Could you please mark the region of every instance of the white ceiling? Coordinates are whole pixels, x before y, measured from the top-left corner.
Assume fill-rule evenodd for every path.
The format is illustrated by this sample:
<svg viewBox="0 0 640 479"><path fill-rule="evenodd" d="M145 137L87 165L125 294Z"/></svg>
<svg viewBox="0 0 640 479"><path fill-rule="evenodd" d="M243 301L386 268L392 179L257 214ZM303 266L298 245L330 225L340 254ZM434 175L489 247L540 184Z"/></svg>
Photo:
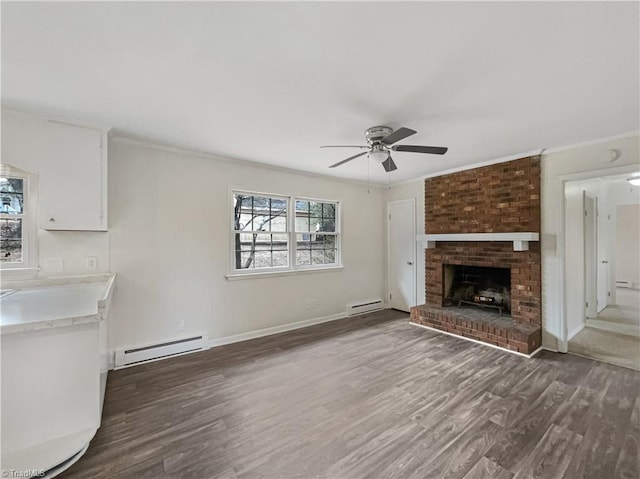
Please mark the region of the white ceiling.
<svg viewBox="0 0 640 479"><path fill-rule="evenodd" d="M318 149L322 144L364 144L363 130L373 125L406 126L419 132L400 143L449 146L445 156L393 153L399 169L388 176L378 164L371 164L371 182L394 183L469 164L631 132L639 130L639 6L638 2L538 3L387 2L267 3L2 3L2 100L5 105L75 114L79 118L108 124L126 134L224 156L352 179L367 180L368 162L365 156L333 170L327 166L360 151L349 149Z"/></svg>

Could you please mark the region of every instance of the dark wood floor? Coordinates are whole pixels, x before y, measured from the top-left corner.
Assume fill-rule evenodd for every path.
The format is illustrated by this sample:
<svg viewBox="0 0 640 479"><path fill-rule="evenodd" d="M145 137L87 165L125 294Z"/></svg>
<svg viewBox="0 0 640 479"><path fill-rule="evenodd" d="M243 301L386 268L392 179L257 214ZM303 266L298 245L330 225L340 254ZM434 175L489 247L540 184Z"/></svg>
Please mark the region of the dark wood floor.
<svg viewBox="0 0 640 479"><path fill-rule="evenodd" d="M531 360L409 325L406 314L388 310L362 317L347 319L110 373L103 423L85 456L60 477L70 478L397 478L639 478L640 372L570 355L543 352Z"/></svg>

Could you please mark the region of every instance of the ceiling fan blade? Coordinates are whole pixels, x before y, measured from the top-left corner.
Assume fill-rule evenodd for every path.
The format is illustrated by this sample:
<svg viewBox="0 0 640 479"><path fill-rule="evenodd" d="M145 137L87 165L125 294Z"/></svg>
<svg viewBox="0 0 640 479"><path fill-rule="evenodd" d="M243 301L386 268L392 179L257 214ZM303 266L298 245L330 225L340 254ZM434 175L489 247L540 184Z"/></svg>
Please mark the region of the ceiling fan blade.
<svg viewBox="0 0 640 479"><path fill-rule="evenodd" d="M390 172L396 170L397 168L396 164L395 163L392 159L390 155L382 164L386 172Z"/></svg>
<svg viewBox="0 0 640 479"><path fill-rule="evenodd" d="M449 151L447 147L422 146L412 145L398 145L391 148L393 151L408 152L421 153L442 155Z"/></svg>
<svg viewBox="0 0 640 479"><path fill-rule="evenodd" d="M357 154L339 162L332 165L328 168L333 168L341 165L358 157L366 155L369 152L364 152Z"/></svg>
<svg viewBox="0 0 640 479"><path fill-rule="evenodd" d="M364 148L368 149L369 147L370 146L356 145L327 145L323 146L320 146L320 148Z"/></svg>
<svg viewBox="0 0 640 479"><path fill-rule="evenodd" d="M390 145L407 137L417 133L416 131L403 127L402 127L388 135L381 140L382 143L386 145Z"/></svg>

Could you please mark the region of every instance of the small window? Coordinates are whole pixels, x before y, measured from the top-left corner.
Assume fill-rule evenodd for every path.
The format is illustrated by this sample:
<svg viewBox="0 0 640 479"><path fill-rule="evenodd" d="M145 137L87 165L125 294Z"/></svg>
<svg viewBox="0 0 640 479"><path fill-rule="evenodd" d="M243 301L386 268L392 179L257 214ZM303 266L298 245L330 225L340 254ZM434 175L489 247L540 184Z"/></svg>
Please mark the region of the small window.
<svg viewBox="0 0 640 479"><path fill-rule="evenodd" d="M25 204L26 178L6 175L1 175L0 181L0 262L6 264L11 264L20 265L25 263L26 250L25 235Z"/></svg>

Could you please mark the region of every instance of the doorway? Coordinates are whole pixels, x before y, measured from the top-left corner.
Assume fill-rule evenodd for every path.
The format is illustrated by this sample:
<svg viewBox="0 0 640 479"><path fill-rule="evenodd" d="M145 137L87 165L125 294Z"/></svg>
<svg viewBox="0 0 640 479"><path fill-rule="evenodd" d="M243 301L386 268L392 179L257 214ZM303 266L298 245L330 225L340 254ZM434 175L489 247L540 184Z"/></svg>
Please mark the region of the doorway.
<svg viewBox="0 0 640 479"><path fill-rule="evenodd" d="M640 188L632 186L627 180L630 174L565 182L565 268L566 311L568 352L614 364L640 370L640 260L637 246L640 241ZM581 271L585 274L572 274Z"/></svg>
<svg viewBox="0 0 640 479"><path fill-rule="evenodd" d="M387 202L387 260L388 295L387 300L390 308L402 311L409 312L411 307L416 305L416 267L415 263L416 253L416 236L415 199L410 199Z"/></svg>

